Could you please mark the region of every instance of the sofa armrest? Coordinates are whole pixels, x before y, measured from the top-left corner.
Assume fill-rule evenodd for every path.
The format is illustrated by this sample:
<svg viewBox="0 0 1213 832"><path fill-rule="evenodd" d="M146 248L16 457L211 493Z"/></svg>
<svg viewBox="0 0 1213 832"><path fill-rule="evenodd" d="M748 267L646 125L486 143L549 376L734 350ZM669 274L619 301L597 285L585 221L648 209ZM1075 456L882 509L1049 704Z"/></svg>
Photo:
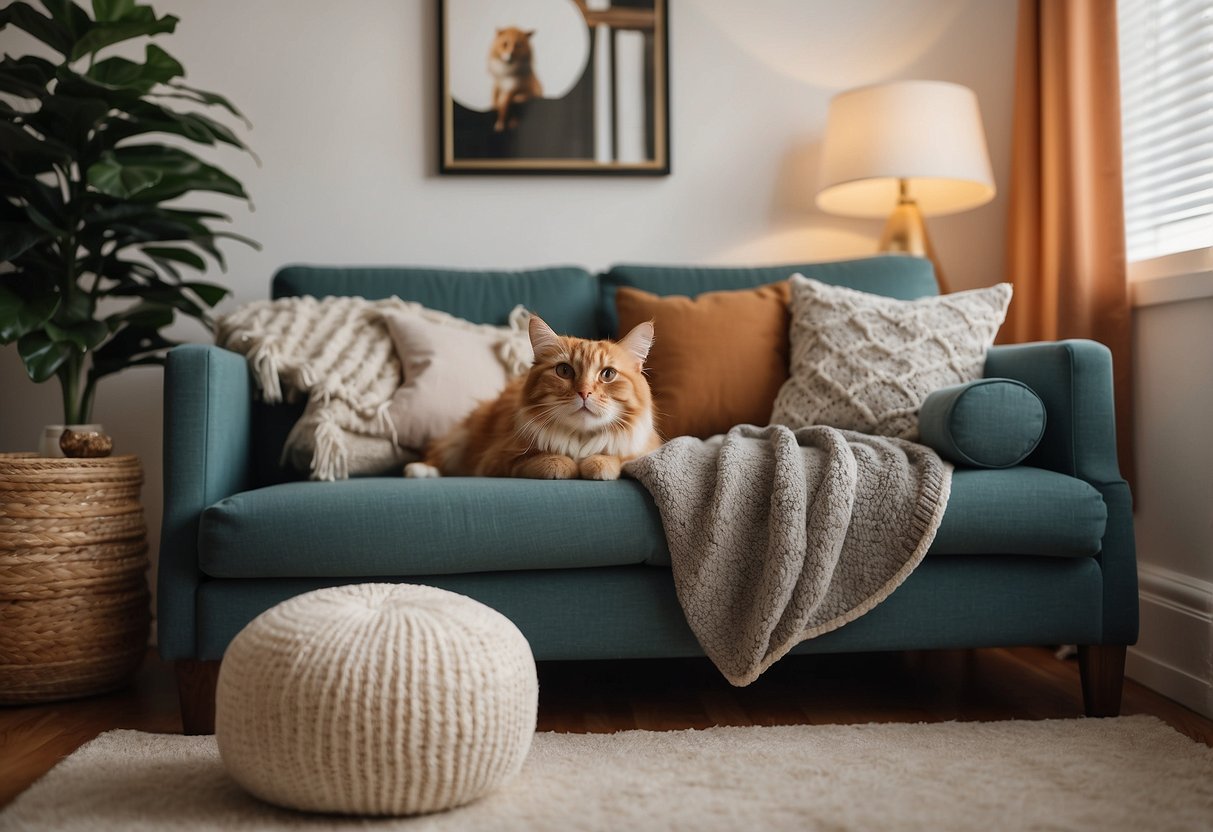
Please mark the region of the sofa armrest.
<svg viewBox="0 0 1213 832"><path fill-rule="evenodd" d="M245 357L221 348L202 345L184 345L169 351L165 373L164 414L164 509L159 562L157 607L158 641L161 655L168 660L196 658L196 591L203 578L198 566L198 528L201 511L218 500L249 488L252 483L252 441L251 422L253 386Z"/></svg>
<svg viewBox="0 0 1213 832"><path fill-rule="evenodd" d="M990 378L1008 378L1024 382L1041 397L1047 411L1047 425L1040 443L1024 463L1080 478L1095 485L1122 481L1116 451L1111 353L1103 344L1084 340L1059 341L992 347L987 354L983 376Z"/></svg>
<svg viewBox="0 0 1213 832"><path fill-rule="evenodd" d="M1048 422L1039 446L1023 463L1078 477L1098 488L1107 506L1108 519L1099 557L1104 583L1103 644L1130 644L1136 642L1138 627L1137 579L1131 494L1121 475L1117 459L1111 352L1103 345L1086 339L992 347L987 354L983 376L1015 379L1029 385L1044 401Z"/></svg>

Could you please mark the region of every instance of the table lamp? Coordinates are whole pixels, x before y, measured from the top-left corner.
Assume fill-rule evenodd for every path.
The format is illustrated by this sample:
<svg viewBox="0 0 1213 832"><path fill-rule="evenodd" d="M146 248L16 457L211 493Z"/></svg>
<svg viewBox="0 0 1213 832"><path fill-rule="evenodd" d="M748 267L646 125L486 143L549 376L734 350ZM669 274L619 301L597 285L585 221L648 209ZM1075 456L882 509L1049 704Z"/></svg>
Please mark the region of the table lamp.
<svg viewBox="0 0 1213 832"><path fill-rule="evenodd" d="M926 257L933 262L941 293L949 290L925 228L923 215L944 215L976 207L990 201L996 192L976 95L964 86L940 81L899 81L858 88L838 94L830 103L821 164L821 189L816 198L816 206L827 213L868 218L889 217L878 248L883 252L897 252Z"/></svg>

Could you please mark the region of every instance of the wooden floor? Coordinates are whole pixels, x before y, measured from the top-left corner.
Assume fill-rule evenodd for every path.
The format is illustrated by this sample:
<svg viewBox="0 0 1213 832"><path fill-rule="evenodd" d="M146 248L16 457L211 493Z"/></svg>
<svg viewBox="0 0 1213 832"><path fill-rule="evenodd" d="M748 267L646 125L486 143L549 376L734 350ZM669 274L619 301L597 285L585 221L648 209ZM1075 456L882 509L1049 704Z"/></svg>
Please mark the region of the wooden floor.
<svg viewBox="0 0 1213 832"><path fill-rule="evenodd" d="M1057 659L1044 648L788 657L748 688L732 688L706 660L541 663L539 731L606 732L630 729L665 730L730 725L758 725L1018 719L1077 718L1082 712L1077 663ZM125 691L85 700L38 706L0 707L0 806L5 805L64 756L103 731L118 728L180 733L172 670L152 654L141 669L134 685ZM1154 714L1197 741L1213 746L1213 722L1135 683L1127 681L1122 714Z"/></svg>

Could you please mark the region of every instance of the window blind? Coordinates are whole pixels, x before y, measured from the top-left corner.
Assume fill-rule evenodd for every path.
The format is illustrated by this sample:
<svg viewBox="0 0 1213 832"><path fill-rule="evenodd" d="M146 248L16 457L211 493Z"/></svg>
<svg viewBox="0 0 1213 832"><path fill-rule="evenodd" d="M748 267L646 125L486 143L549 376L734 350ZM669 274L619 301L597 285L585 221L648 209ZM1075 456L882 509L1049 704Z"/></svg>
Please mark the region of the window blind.
<svg viewBox="0 0 1213 832"><path fill-rule="evenodd" d="M1213 245L1213 0L1118 0L1118 13L1127 259L1131 262Z"/></svg>

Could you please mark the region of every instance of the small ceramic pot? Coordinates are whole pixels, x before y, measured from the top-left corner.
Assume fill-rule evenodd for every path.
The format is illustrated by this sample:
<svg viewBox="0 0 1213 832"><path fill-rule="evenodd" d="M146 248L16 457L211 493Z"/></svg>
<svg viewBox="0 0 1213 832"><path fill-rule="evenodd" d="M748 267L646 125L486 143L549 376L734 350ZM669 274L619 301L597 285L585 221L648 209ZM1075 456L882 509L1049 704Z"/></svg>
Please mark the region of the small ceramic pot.
<svg viewBox="0 0 1213 832"><path fill-rule="evenodd" d="M103 433L103 428L101 424L63 425L49 425L45 426L39 446L39 455L45 457L63 458L64 454L60 446L60 440L65 430L69 429L78 433Z"/></svg>
<svg viewBox="0 0 1213 832"><path fill-rule="evenodd" d="M62 433L59 441L60 449L66 457L76 459L93 459L107 457L111 454L113 447L113 438L101 431L78 431L68 427Z"/></svg>

